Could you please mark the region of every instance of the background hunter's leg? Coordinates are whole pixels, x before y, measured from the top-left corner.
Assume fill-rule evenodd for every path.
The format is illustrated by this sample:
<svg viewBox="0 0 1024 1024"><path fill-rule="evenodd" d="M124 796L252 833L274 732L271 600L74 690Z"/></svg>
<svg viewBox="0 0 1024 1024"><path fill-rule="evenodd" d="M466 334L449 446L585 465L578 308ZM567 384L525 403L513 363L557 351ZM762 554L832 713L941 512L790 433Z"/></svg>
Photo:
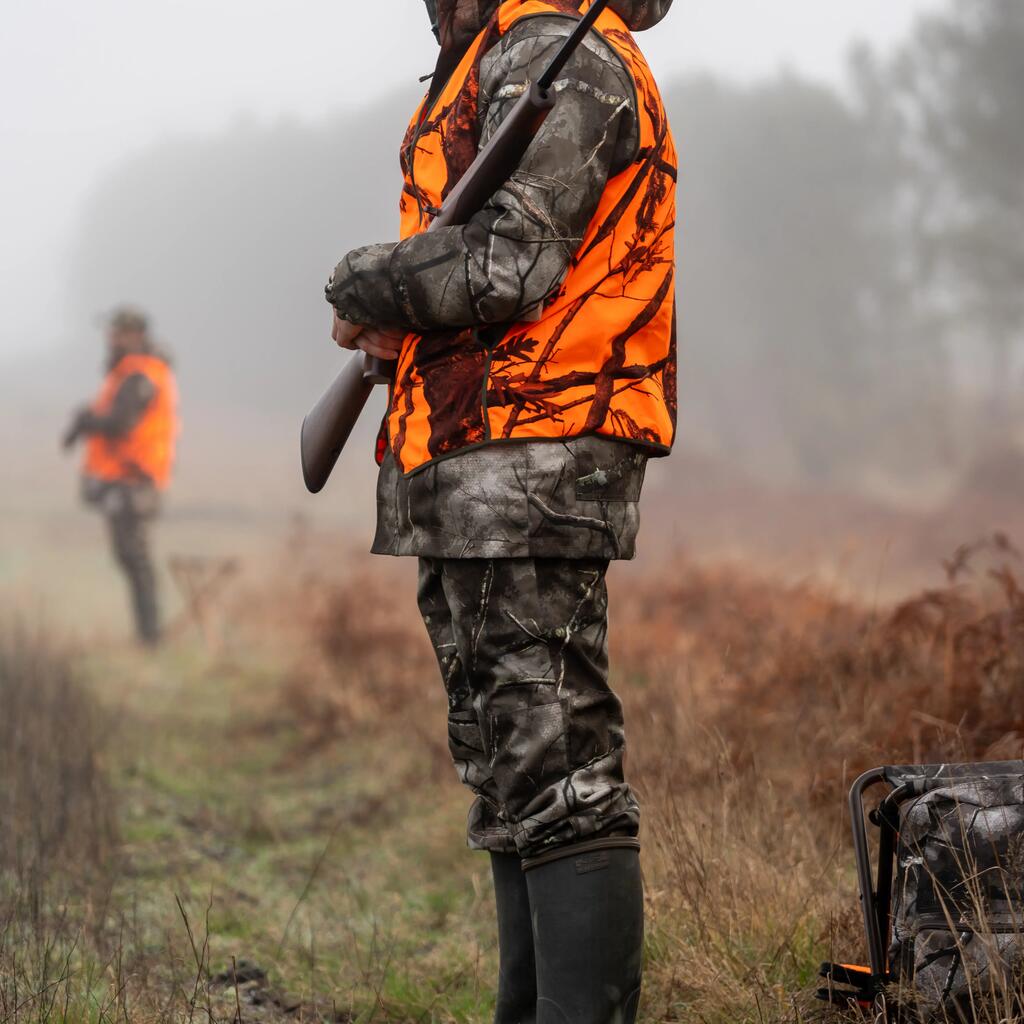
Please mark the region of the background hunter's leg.
<svg viewBox="0 0 1024 1024"><path fill-rule="evenodd" d="M144 643L153 645L159 642L160 630L156 575L150 551L149 534L153 514L136 508L132 502L126 500L114 511L107 515L107 520L115 558L128 579L138 638Z"/></svg>

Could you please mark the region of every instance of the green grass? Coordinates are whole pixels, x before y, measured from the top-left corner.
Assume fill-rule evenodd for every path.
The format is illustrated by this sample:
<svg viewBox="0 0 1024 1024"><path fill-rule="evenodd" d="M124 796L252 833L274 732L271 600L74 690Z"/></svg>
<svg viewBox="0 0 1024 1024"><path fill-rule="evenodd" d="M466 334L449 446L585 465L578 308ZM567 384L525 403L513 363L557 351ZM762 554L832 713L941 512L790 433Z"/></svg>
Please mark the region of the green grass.
<svg viewBox="0 0 1024 1024"><path fill-rule="evenodd" d="M359 1021L480 1021L488 1019L495 959L488 862L466 850L462 833L465 801L451 771L423 773L416 747L353 736L305 757L300 734L275 707L277 677L265 668L216 670L191 651L172 650L150 664L129 653L90 662L91 686L120 721L110 768L120 808L122 848L113 906L131 909L136 945L152 951L166 945L185 966L192 954L178 898L194 934L209 941L208 961L214 974L244 959L268 971L268 986L320 1009L339 1007ZM217 995L230 1004L233 989Z"/></svg>

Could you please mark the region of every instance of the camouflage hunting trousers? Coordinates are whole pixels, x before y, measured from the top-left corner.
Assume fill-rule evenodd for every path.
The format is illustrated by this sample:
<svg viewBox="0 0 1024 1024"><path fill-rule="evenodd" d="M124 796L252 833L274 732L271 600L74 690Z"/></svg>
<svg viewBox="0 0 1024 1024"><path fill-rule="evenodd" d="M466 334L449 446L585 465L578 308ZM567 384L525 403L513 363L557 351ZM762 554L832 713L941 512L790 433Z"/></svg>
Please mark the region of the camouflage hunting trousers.
<svg viewBox="0 0 1024 1024"><path fill-rule="evenodd" d="M560 846L608 836L636 837L639 827L639 807L623 776L624 739L622 706L608 684L606 559L535 558L451 559L420 559L419 605L442 672L449 703L449 744L458 775L476 796L469 818L469 844L475 849L534 857Z"/></svg>
<svg viewBox="0 0 1024 1024"><path fill-rule="evenodd" d="M150 531L159 511L159 496L155 488L146 484L106 483L87 479L84 485L84 498L102 513L106 522L113 555L128 584L136 634L140 642L149 645L158 643L161 635L157 577L150 549Z"/></svg>

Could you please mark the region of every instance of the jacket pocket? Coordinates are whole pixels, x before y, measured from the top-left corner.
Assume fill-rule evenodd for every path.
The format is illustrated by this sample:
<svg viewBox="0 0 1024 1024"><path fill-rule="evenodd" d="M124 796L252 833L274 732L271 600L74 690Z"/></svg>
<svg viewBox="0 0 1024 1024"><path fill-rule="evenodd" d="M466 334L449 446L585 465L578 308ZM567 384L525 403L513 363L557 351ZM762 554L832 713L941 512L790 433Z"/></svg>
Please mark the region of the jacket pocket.
<svg viewBox="0 0 1024 1024"><path fill-rule="evenodd" d="M448 719L448 735L450 752L459 778L462 783L478 793L485 790L490 777L489 760L484 737L477 714L472 711L451 712Z"/></svg>

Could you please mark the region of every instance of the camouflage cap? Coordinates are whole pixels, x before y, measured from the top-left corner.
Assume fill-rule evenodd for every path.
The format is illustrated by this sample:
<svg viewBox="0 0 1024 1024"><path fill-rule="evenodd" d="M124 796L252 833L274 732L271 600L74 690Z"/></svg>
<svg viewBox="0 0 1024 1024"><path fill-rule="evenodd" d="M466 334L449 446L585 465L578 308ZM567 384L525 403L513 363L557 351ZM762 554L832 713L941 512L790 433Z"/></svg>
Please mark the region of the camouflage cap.
<svg viewBox="0 0 1024 1024"><path fill-rule="evenodd" d="M108 329L118 332L127 332L147 334L149 330L149 320L146 314L137 308L128 306L122 306L112 311L104 320Z"/></svg>

